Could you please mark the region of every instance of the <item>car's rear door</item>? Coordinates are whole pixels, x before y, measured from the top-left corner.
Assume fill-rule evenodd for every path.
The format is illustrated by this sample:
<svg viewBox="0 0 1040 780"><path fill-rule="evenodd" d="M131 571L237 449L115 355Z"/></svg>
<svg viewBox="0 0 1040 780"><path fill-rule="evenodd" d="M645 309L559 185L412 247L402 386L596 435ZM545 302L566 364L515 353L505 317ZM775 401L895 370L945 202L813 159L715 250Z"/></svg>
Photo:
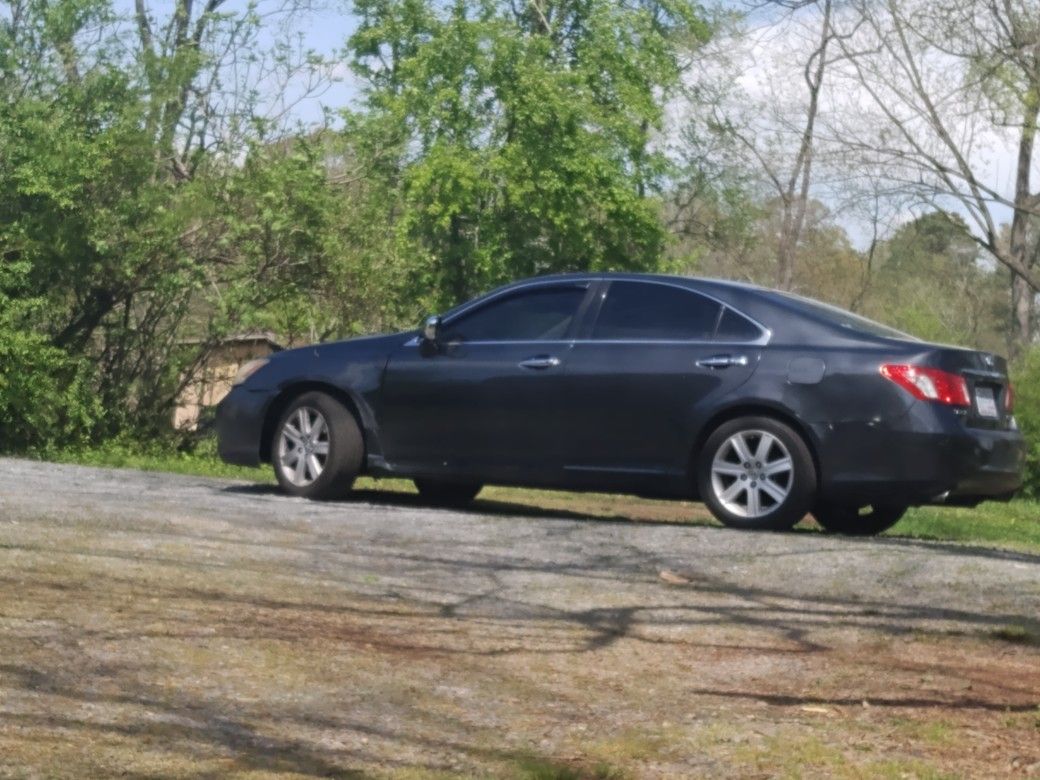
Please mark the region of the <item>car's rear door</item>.
<svg viewBox="0 0 1040 780"><path fill-rule="evenodd" d="M750 378L758 362L761 346L768 336L764 329L717 301L682 286L659 281L613 280L598 291L596 305L570 351L566 369L566 390L571 413L563 425L565 470L591 478L616 476L683 477L688 464L693 429L707 407L719 402Z"/></svg>
<svg viewBox="0 0 1040 780"><path fill-rule="evenodd" d="M384 381L380 409L380 436L386 458L393 467L408 473L463 475L521 481L560 471L558 440L561 422L567 416L562 381L575 329L591 293L587 280L528 284L460 312L442 324L442 349L432 354L414 341L402 346L390 357Z"/></svg>

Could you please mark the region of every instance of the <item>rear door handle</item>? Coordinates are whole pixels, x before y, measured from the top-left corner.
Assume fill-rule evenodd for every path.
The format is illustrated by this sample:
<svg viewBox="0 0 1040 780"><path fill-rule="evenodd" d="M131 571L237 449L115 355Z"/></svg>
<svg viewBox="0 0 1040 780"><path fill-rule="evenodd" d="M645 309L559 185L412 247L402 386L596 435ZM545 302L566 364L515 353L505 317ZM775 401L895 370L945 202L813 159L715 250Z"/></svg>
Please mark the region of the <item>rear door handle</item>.
<svg viewBox="0 0 1040 780"><path fill-rule="evenodd" d="M715 369L729 367L734 365L741 366L748 366L748 358L744 355L715 355L709 357L700 359L696 361L696 366Z"/></svg>
<svg viewBox="0 0 1040 780"><path fill-rule="evenodd" d="M560 359L554 356L540 355L521 361L518 365L523 368L535 370L542 370L555 367L560 365Z"/></svg>

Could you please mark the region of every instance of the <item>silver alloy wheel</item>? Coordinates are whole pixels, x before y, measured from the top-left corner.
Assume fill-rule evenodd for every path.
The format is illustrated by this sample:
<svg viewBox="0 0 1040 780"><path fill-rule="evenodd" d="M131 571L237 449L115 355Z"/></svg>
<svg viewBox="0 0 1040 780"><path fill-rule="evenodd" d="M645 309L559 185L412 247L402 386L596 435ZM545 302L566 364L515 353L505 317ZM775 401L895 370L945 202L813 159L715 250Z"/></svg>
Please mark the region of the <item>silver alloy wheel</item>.
<svg viewBox="0 0 1040 780"><path fill-rule="evenodd" d="M793 461L787 448L776 435L762 430L738 431L725 440L716 452L711 467L711 484L715 497L725 509L738 517L752 519L767 515L782 505L790 494L794 481Z"/></svg>
<svg viewBox="0 0 1040 780"><path fill-rule="evenodd" d="M284 422L279 434L278 461L283 476L292 484L298 487L304 487L314 482L322 473L328 459L330 442L329 435L329 427L323 415L316 408L304 406L296 410L294 414Z"/></svg>

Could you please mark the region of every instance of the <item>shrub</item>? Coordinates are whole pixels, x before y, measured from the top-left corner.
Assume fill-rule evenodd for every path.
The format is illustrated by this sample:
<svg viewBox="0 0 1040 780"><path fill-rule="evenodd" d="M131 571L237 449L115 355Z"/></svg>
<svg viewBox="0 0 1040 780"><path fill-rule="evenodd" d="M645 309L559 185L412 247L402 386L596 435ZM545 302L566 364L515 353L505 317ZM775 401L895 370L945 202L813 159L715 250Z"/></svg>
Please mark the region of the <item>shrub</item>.
<svg viewBox="0 0 1040 780"><path fill-rule="evenodd" d="M1015 414L1027 443L1026 477L1023 494L1032 498L1040 498L1040 347L1035 347L1024 356L1012 372L1012 376L1016 395L1015 406Z"/></svg>
<svg viewBox="0 0 1040 780"><path fill-rule="evenodd" d="M68 357L66 353L49 345L48 341L36 334L0 329L0 451L44 451L51 448L81 445L87 441L100 414L99 406L90 384L87 366Z"/></svg>
<svg viewBox="0 0 1040 780"><path fill-rule="evenodd" d="M85 360L70 357L66 352L53 346L49 338L33 327L42 304L38 299L17 297L19 283L24 279L25 267L17 263L9 263L0 268L0 452L42 452L52 448L82 445L87 442L101 414L100 404L94 391L90 366Z"/></svg>

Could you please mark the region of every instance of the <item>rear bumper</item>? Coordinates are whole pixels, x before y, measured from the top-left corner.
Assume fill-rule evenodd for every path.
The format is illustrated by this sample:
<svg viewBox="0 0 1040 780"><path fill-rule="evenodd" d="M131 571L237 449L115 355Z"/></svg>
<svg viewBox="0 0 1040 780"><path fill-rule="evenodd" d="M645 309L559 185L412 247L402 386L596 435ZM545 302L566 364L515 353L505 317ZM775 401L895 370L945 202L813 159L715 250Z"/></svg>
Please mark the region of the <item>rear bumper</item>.
<svg viewBox="0 0 1040 780"><path fill-rule="evenodd" d="M1009 500L1022 485L1026 447L1020 431L970 428L954 410L918 401L900 420L887 426L879 423L842 423L816 427L821 475L820 492L827 500L861 504L874 503L918 504L941 503L973 505L985 500Z"/></svg>
<svg viewBox="0 0 1040 780"><path fill-rule="evenodd" d="M273 396L271 392L248 390L238 385L219 404L216 411L216 429L218 441L218 453L222 460L231 464L247 466L258 466L261 462L261 444L266 410Z"/></svg>

